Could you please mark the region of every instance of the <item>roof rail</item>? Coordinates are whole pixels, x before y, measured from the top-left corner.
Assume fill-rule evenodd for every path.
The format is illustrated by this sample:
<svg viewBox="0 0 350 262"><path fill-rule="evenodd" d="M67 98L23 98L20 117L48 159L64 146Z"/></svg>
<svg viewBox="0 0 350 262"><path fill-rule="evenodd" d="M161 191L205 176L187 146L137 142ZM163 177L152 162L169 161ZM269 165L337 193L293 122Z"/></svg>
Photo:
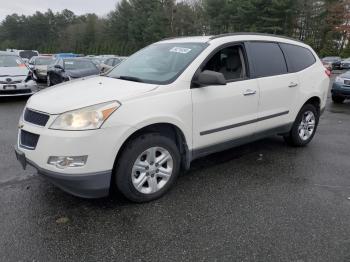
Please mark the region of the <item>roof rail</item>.
<svg viewBox="0 0 350 262"><path fill-rule="evenodd" d="M277 35L273 34L264 33L246 32L237 32L235 33L227 33L223 34L215 35L211 37L210 36L210 41L211 40L223 37L231 36L248 35L265 36L275 37L280 38L291 40L299 42L303 42L301 41L290 37Z"/></svg>

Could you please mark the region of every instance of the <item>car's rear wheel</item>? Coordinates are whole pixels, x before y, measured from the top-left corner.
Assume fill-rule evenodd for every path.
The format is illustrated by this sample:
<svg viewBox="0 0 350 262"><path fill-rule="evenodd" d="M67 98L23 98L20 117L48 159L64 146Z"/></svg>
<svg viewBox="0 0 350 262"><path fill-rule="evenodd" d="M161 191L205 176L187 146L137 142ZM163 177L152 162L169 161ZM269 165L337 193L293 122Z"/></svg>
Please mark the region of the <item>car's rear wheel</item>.
<svg viewBox="0 0 350 262"><path fill-rule="evenodd" d="M319 115L317 110L315 106L311 104L307 104L302 107L295 121L289 134L285 135L284 138L287 144L294 146L305 146L310 143L314 136L318 125L319 119Z"/></svg>
<svg viewBox="0 0 350 262"><path fill-rule="evenodd" d="M333 102L339 104L343 103L345 100L345 98L343 97L333 95L332 98Z"/></svg>
<svg viewBox="0 0 350 262"><path fill-rule="evenodd" d="M147 202L158 198L168 191L175 181L180 169L180 156L178 148L173 140L163 135L154 133L139 136L128 143L124 149L117 163L115 173L115 180L118 190L128 199L135 202Z"/></svg>

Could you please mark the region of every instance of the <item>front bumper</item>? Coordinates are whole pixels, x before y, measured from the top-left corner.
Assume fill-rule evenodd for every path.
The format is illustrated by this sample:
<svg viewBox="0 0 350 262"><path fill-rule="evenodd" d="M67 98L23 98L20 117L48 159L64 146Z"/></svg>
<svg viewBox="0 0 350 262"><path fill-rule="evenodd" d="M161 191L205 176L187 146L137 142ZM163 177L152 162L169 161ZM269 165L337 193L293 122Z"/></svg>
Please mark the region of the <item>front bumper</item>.
<svg viewBox="0 0 350 262"><path fill-rule="evenodd" d="M335 82L332 87L331 92L333 96L338 96L346 98L350 98L350 86L348 86L338 83Z"/></svg>
<svg viewBox="0 0 350 262"><path fill-rule="evenodd" d="M24 121L22 116L19 124L20 128L18 135L16 151L17 159L21 162L23 167L30 165L35 167L39 173L48 178L51 182L70 194L86 198L97 198L107 196L110 188L111 178L112 171L117 154L123 143L129 135L134 129L128 126L122 126L83 131L69 131L53 130L48 128L56 118L56 115L51 115L45 126L38 126ZM73 167L59 168L54 165L48 164L48 160L50 156L88 156L86 164L80 167ZM22 130L38 136L37 142L35 148L29 148L22 144L21 137Z"/></svg>
<svg viewBox="0 0 350 262"><path fill-rule="evenodd" d="M40 167L33 162L26 158L25 153L20 150L16 145L15 150L16 157L24 169L25 169L27 165L33 166L37 171L41 175L45 177L55 185L64 191L76 196L84 198L99 198L107 196L109 193L112 171L96 172L92 173L78 174L73 174L61 173L48 170Z"/></svg>
<svg viewBox="0 0 350 262"><path fill-rule="evenodd" d="M27 96L32 95L38 91L38 87L36 82L32 80L31 80L27 82L18 83L11 85L13 84L0 84L0 97L19 96Z"/></svg>

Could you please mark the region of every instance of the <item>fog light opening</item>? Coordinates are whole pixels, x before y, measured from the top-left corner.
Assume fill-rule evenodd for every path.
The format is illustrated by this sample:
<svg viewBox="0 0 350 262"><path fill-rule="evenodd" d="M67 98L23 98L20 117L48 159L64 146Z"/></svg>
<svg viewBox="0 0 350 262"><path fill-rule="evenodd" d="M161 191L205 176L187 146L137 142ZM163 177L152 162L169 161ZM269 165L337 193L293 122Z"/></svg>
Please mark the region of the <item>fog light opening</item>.
<svg viewBox="0 0 350 262"><path fill-rule="evenodd" d="M63 169L69 167L82 167L86 164L87 160L87 156L50 156L48 160L48 164L53 165L60 169Z"/></svg>

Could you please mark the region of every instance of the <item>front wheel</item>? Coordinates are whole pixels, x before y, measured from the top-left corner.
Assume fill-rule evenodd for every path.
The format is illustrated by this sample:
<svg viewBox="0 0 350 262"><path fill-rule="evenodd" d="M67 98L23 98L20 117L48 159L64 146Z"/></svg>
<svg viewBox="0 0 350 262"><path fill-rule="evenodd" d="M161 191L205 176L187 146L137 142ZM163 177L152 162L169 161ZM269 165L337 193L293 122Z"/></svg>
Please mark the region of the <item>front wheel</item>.
<svg viewBox="0 0 350 262"><path fill-rule="evenodd" d="M180 169L180 156L179 151L174 141L168 137L157 133L153 133L140 136L129 142L124 149L120 158L117 163L115 173L115 180L118 190L128 199L135 202L147 202L159 198L168 191L175 181Z"/></svg>
<svg viewBox="0 0 350 262"><path fill-rule="evenodd" d="M307 104L302 107L294 123L290 132L284 138L287 144L294 146L299 146L297 147L305 146L310 143L314 136L318 125L319 119L319 115L317 110L315 106L311 104Z"/></svg>
<svg viewBox="0 0 350 262"><path fill-rule="evenodd" d="M48 73L47 78L47 85L48 87L52 86L50 75Z"/></svg>

